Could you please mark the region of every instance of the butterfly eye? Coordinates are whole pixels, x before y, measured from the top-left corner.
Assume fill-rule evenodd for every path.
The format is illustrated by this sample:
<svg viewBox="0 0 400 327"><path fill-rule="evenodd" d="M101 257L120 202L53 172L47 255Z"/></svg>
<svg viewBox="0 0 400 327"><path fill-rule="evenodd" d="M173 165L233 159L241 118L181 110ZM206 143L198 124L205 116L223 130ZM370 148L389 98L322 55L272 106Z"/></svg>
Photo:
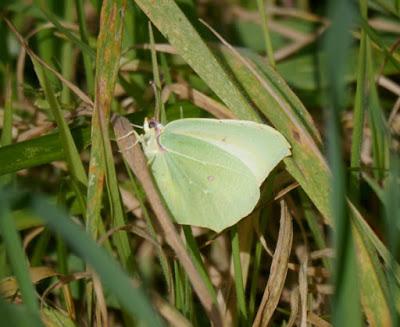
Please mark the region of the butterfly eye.
<svg viewBox="0 0 400 327"><path fill-rule="evenodd" d="M149 122L149 128L156 128L158 124L157 120L155 118L151 118Z"/></svg>

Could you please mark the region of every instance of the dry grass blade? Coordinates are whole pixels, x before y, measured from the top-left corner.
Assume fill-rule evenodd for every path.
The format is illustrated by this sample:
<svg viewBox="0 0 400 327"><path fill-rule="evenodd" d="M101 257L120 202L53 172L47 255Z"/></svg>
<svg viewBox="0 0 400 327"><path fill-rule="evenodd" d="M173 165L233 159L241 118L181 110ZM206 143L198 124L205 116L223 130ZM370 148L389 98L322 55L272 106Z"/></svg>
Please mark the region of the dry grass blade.
<svg viewBox="0 0 400 327"><path fill-rule="evenodd" d="M0 295L5 298L9 298L13 297L18 292L19 286L15 277L11 276L4 278L0 281ZM44 279L57 276L60 274L51 268L43 266L38 267L30 267L29 272L31 279L34 284L39 282Z"/></svg>
<svg viewBox="0 0 400 327"><path fill-rule="evenodd" d="M270 273L260 306L259 307L253 327L262 326L267 326L278 304L285 282L288 269L289 258L292 246L293 232L292 219L286 204L282 199L281 204L281 213L279 234L277 244L271 266Z"/></svg>
<svg viewBox="0 0 400 327"><path fill-rule="evenodd" d="M309 312L308 317L308 322L315 326L320 327L330 327L331 325L323 319L318 316L315 314L311 312Z"/></svg>
<svg viewBox="0 0 400 327"><path fill-rule="evenodd" d="M222 322L220 313L213 301L204 283L185 249L184 245L171 220L167 211L163 205L159 194L154 184L147 166L147 161L139 145L135 146L128 151L124 150L136 142L136 135L125 136L132 132L132 127L127 119L120 117L113 117L113 125L119 148L128 164L140 182L146 194L148 200L157 218L165 237L166 241L176 253L177 257L184 268L192 284L194 289L206 311L209 317L215 326L222 326Z"/></svg>
<svg viewBox="0 0 400 327"><path fill-rule="evenodd" d="M168 302L163 299L162 297L155 293L152 296L152 301L155 306L163 317L169 322L170 326L179 327L189 327L193 325L174 307Z"/></svg>
<svg viewBox="0 0 400 327"><path fill-rule="evenodd" d="M92 273L93 286L96 297L96 303L95 301L96 308L95 313L96 311L96 319L98 323L98 325L106 326L110 325L108 323L108 314L106 301L104 295L103 288L100 281L99 277L93 272Z"/></svg>
<svg viewBox="0 0 400 327"><path fill-rule="evenodd" d="M167 86L163 89L162 96L162 101L165 103L172 92L176 94L181 98L190 100L197 106L203 109L211 114L217 118L224 119L232 119L237 118L232 111L231 111L225 106L215 100L204 94L200 92L195 89L183 84L176 83Z"/></svg>
<svg viewBox="0 0 400 327"><path fill-rule="evenodd" d="M291 311L289 319L287 325L287 327L291 327L294 326L296 321L299 309L299 290L297 286L295 289L293 289L290 295L290 305Z"/></svg>
<svg viewBox="0 0 400 327"><path fill-rule="evenodd" d="M297 253L300 262L299 279L299 284L300 306L300 327L307 327L307 308L308 286L307 279L308 259L308 255L306 251L305 247L299 247Z"/></svg>
<svg viewBox="0 0 400 327"><path fill-rule="evenodd" d="M147 241L159 250L162 250L161 245L154 239L152 237L147 231L139 227L132 224L128 224L130 225L127 225L115 227L109 230L98 239L98 244L102 244L111 236L115 233L121 231L127 231L132 233L142 238L142 239Z"/></svg>

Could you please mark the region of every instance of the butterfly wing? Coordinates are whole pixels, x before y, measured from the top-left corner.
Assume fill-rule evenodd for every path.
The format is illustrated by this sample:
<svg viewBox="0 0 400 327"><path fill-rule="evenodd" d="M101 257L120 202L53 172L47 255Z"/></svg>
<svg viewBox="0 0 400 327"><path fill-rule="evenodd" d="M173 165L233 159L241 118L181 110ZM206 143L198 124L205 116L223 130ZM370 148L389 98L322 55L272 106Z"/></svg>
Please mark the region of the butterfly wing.
<svg viewBox="0 0 400 327"><path fill-rule="evenodd" d="M155 155L151 163L151 168L157 184L169 209L178 223L204 227L211 229L218 232L234 224L253 210L260 196L258 183L255 177L245 164L229 152L224 151L210 142L189 136L161 133L160 142L164 150Z"/></svg>
<svg viewBox="0 0 400 327"><path fill-rule="evenodd" d="M234 120L200 119L180 119L172 122L166 125L163 134L163 138L168 138L172 135L179 136L189 136L196 139L201 140L231 154L242 161L251 171L256 178L259 186L272 170L282 159L290 154L290 146L284 137L277 131L271 127L250 121Z"/></svg>
<svg viewBox="0 0 400 327"><path fill-rule="evenodd" d="M250 121L237 120L199 119L194 118L192 119L186 119L176 120L168 124L165 128L164 133L168 134L183 135L190 136L208 142L240 159L252 172L257 179L259 186L271 171L282 159L290 154L290 145L282 135L272 127Z"/></svg>

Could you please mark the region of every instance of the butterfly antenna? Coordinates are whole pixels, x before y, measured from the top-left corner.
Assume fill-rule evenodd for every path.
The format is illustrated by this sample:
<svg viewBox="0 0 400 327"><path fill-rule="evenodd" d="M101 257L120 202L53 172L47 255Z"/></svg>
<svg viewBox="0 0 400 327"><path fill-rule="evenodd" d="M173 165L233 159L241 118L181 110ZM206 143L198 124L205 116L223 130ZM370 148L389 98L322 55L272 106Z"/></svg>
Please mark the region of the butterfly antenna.
<svg viewBox="0 0 400 327"><path fill-rule="evenodd" d="M136 128L143 129L143 126L141 125L136 124L132 123L130 123L130 125Z"/></svg>

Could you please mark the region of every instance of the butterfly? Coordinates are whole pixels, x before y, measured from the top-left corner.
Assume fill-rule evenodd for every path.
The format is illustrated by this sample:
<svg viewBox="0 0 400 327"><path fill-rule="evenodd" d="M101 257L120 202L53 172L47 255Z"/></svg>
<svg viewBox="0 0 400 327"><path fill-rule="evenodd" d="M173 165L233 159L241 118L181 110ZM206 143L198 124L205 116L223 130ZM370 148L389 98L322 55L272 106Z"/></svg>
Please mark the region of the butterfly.
<svg viewBox="0 0 400 327"><path fill-rule="evenodd" d="M251 121L197 118L187 118L173 121L164 126L154 119L146 120L143 127L144 133L139 138L156 183L169 210L177 223L182 224L203 227L219 232L233 225L253 211L260 197L260 186L275 166L284 158L291 154L289 142L276 130L269 126Z"/></svg>

